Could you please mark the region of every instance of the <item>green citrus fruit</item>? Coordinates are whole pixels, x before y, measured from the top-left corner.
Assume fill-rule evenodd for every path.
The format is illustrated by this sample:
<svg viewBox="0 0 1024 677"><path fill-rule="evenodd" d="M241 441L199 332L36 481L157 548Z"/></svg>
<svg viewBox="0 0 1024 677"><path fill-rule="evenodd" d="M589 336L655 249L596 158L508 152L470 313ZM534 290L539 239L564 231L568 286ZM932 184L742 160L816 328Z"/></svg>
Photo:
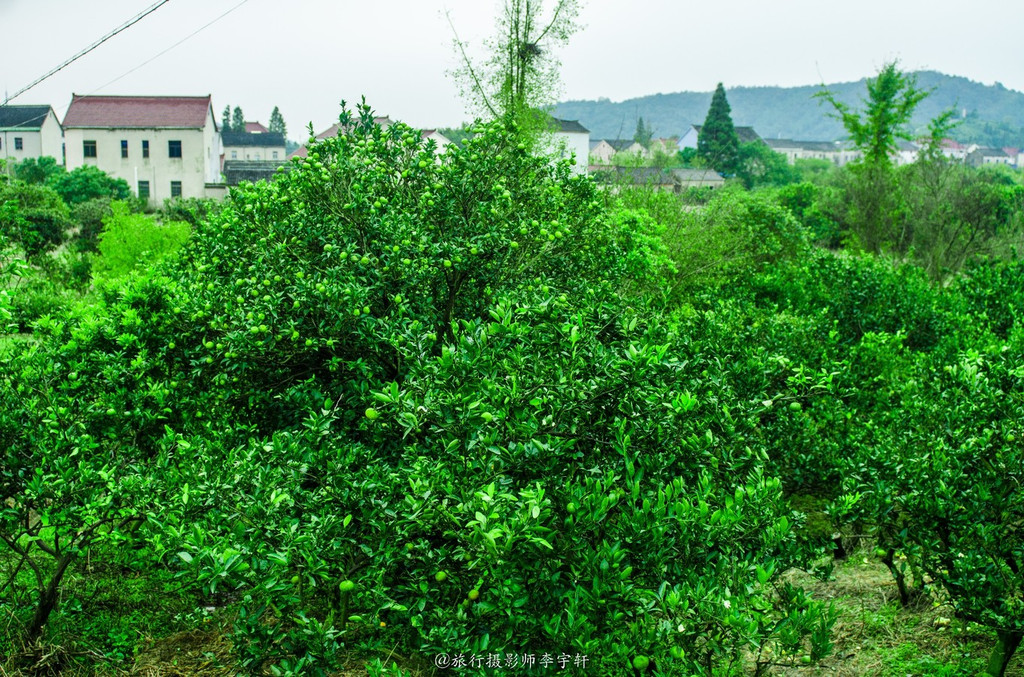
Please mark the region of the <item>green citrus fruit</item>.
<svg viewBox="0 0 1024 677"><path fill-rule="evenodd" d="M435 574L435 580L438 582L442 582L446 580L447 578L447 573L444 571L440 571Z"/></svg>
<svg viewBox="0 0 1024 677"><path fill-rule="evenodd" d="M648 668L649 664L649 658L644 655L638 655L633 659L632 664L635 669L640 671L644 671Z"/></svg>
<svg viewBox="0 0 1024 677"><path fill-rule="evenodd" d="M349 592L355 589L355 583L350 580L344 580L339 583L339 590L342 592Z"/></svg>
<svg viewBox="0 0 1024 677"><path fill-rule="evenodd" d="M480 594L479 589L474 589L469 592L467 596L469 600L474 601L479 598Z"/></svg>
<svg viewBox="0 0 1024 677"><path fill-rule="evenodd" d="M790 403L789 407L791 411L799 411L803 408L802 407L801 403L797 402L794 402Z"/></svg>
<svg viewBox="0 0 1024 677"><path fill-rule="evenodd" d="M367 408L365 412L365 416L370 420L374 420L379 417L379 413L373 408Z"/></svg>

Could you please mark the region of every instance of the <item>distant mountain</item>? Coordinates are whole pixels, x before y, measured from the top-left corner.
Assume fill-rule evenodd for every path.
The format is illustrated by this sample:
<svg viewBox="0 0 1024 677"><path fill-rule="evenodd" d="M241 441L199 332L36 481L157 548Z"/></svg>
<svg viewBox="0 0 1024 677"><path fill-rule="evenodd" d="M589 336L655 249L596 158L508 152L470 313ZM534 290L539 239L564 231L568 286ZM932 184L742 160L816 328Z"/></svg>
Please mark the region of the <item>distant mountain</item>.
<svg viewBox="0 0 1024 677"><path fill-rule="evenodd" d="M913 120L915 134L925 132L929 120L952 107L963 120L951 135L961 141L994 146L1024 146L1024 93L1007 89L1002 84L986 85L962 77L945 75L934 71L915 72L919 88L934 90L919 106ZM785 87L738 87L729 89L726 82L726 91L732 110L732 120L738 126L753 126L762 137L822 141L845 139L845 131L838 121L828 115L832 108L812 96L821 90L821 86ZM693 124L703 124L711 98L711 92L680 92L671 94L656 94L615 103L605 99L594 101L568 101L557 105L554 114L563 119L578 120L591 131L591 138L632 138L639 116L654 129L655 136L681 135ZM842 101L856 107L866 94L866 78L858 81L826 85Z"/></svg>

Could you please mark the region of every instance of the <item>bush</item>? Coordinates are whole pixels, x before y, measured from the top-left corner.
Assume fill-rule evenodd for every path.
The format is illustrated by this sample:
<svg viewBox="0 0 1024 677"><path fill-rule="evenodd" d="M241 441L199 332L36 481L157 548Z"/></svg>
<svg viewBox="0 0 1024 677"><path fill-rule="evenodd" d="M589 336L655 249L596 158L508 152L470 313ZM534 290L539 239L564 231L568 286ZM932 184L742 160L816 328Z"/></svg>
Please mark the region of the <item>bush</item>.
<svg viewBox="0 0 1024 677"><path fill-rule="evenodd" d="M78 251L87 252L96 252L98 239L103 226L103 221L112 215L110 198L95 198L76 204L71 211L71 218L79 226L74 236L73 244Z"/></svg>
<svg viewBox="0 0 1024 677"><path fill-rule="evenodd" d="M42 157L38 158L27 158L14 165L14 178L29 184L46 184L50 179L65 172L63 165L58 164L57 160L51 157Z"/></svg>
<svg viewBox="0 0 1024 677"><path fill-rule="evenodd" d="M124 200L131 198L131 191L127 182L122 179L112 177L96 167L89 165L84 165L71 171L53 174L48 178L48 186L55 190L60 197L67 205L72 206L94 199L101 198Z"/></svg>
<svg viewBox="0 0 1024 677"><path fill-rule="evenodd" d="M143 266L149 266L179 249L190 237L191 231L188 224L181 222L157 223L153 217L142 214L133 214L126 203L116 201L110 204L111 214L103 219L103 230L99 237L97 248L98 254L94 261L93 268L97 276L109 279L118 279Z"/></svg>
<svg viewBox="0 0 1024 677"><path fill-rule="evenodd" d="M28 184L18 181L0 184L0 231L14 242L18 243L29 257L35 257L54 248L63 242L66 231L70 224L70 213L56 192L44 186Z"/></svg>

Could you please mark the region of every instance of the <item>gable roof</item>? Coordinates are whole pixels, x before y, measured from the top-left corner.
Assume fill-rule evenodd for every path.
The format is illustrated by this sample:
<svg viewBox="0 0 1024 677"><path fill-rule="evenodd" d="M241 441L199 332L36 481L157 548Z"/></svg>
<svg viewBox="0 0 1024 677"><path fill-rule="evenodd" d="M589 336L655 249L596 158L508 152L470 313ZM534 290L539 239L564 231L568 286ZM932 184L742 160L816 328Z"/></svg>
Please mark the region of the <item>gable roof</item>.
<svg viewBox="0 0 1024 677"><path fill-rule="evenodd" d="M204 128L211 110L211 97L145 96L90 96L74 95L65 117L64 128Z"/></svg>
<svg viewBox="0 0 1024 677"><path fill-rule="evenodd" d="M257 121L253 122L247 121L244 124L244 131L248 133L268 133L269 129Z"/></svg>
<svg viewBox="0 0 1024 677"><path fill-rule="evenodd" d="M984 157L1009 157L1001 148L985 147L979 147L972 153Z"/></svg>
<svg viewBox="0 0 1024 677"><path fill-rule="evenodd" d="M599 141L606 143L613 148L617 152L626 150L635 145L640 145L632 139L603 139Z"/></svg>
<svg viewBox="0 0 1024 677"><path fill-rule="evenodd" d="M283 135L278 133L221 132L223 146L277 147L281 147L285 146L285 140Z"/></svg>
<svg viewBox="0 0 1024 677"><path fill-rule="evenodd" d="M0 107L0 128L15 128L27 130L40 129L51 109L50 105L9 105Z"/></svg>
<svg viewBox="0 0 1024 677"><path fill-rule="evenodd" d="M564 120L552 117L551 119L553 123L554 131L565 133L583 133L590 134L589 130L581 125L578 120Z"/></svg>

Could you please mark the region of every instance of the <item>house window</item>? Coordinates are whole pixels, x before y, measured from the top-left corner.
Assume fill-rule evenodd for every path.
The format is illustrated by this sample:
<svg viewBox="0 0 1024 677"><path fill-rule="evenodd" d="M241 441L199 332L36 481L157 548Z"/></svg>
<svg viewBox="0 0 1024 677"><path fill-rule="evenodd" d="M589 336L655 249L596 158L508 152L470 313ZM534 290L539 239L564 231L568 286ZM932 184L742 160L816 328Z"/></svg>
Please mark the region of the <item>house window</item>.
<svg viewBox="0 0 1024 677"><path fill-rule="evenodd" d="M231 151L231 159L235 160L236 158L237 160L237 151Z"/></svg>
<svg viewBox="0 0 1024 677"><path fill-rule="evenodd" d="M170 181L170 191L171 197L181 197L182 193L182 183L179 181Z"/></svg>
<svg viewBox="0 0 1024 677"><path fill-rule="evenodd" d="M168 156L171 158L182 158L182 148L180 140L169 140L168 143Z"/></svg>
<svg viewBox="0 0 1024 677"><path fill-rule="evenodd" d="M278 159L278 151L273 151L272 156L273 159Z"/></svg>
<svg viewBox="0 0 1024 677"><path fill-rule="evenodd" d="M142 158L149 158L149 140L142 140Z"/></svg>
<svg viewBox="0 0 1024 677"><path fill-rule="evenodd" d="M22 137L16 137L14 138L15 146L15 150L23 150L23 141Z"/></svg>
<svg viewBox="0 0 1024 677"><path fill-rule="evenodd" d="M97 158L97 142L94 140L84 140L83 143L83 156L87 158Z"/></svg>
<svg viewBox="0 0 1024 677"><path fill-rule="evenodd" d="M128 158L128 140L121 140L121 158Z"/></svg>
<svg viewBox="0 0 1024 677"><path fill-rule="evenodd" d="M141 198L150 198L150 181L138 181L138 196Z"/></svg>

